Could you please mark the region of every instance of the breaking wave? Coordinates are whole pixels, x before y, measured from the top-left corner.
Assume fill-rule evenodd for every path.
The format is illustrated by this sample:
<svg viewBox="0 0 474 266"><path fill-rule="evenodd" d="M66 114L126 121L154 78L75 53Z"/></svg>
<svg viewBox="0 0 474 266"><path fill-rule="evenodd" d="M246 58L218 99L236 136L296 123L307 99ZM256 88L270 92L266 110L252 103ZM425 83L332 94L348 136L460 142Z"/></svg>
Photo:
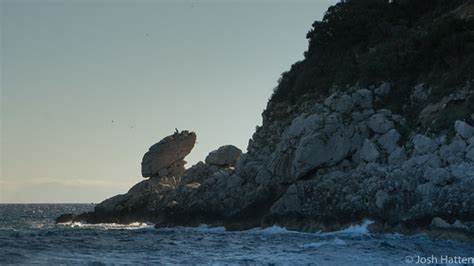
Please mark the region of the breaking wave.
<svg viewBox="0 0 474 266"><path fill-rule="evenodd" d="M152 224L139 222L128 224L105 223L99 224L67 223L56 225L53 219L63 213L78 213L91 210L92 205L48 204L46 205L0 205L0 264L40 264L44 265L85 264L215 264L281 264L285 265L302 264L331 265L402 265L406 256L426 255L473 256L471 243L455 241L433 240L421 235L411 236L369 233L368 227L373 221L365 221L358 225L353 225L338 231L309 233L295 232L279 226L238 231L226 231L224 227L215 227L208 225L201 225L197 227L178 227L154 229Z"/></svg>
<svg viewBox="0 0 474 266"><path fill-rule="evenodd" d="M128 230L132 230L148 228L153 228L154 226L153 224L149 223L134 222L129 224L107 223L102 223L92 224L77 222L69 222L65 223L61 223L57 225L64 226L74 228L89 228L98 229L109 230L113 229Z"/></svg>

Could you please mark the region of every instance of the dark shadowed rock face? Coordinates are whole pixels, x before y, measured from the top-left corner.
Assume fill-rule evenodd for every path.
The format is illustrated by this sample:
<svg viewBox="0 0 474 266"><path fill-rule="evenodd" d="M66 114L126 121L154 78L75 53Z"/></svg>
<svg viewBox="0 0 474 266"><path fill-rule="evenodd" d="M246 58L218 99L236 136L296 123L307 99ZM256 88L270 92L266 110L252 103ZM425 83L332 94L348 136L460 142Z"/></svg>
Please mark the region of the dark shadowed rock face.
<svg viewBox="0 0 474 266"><path fill-rule="evenodd" d="M194 132L182 131L182 132L171 135L163 139L150 147L148 152L144 156L142 160L141 167L142 177L182 176L184 173L184 166L185 164L184 157L188 155L194 147L196 139L196 135Z"/></svg>

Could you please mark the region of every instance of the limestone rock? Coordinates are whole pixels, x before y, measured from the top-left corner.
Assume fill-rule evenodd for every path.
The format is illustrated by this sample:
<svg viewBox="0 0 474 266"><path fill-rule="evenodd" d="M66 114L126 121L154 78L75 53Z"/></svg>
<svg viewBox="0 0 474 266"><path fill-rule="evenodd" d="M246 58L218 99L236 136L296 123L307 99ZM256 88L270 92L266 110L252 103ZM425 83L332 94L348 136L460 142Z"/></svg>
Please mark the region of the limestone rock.
<svg viewBox="0 0 474 266"><path fill-rule="evenodd" d="M416 85L411 96L412 100L415 102L425 102L429 97L431 93L431 90L424 87L426 86L423 83Z"/></svg>
<svg viewBox="0 0 474 266"><path fill-rule="evenodd" d="M391 129L386 133L379 138L378 137L377 142L381 148L382 148L388 153L390 153L394 151L398 146L397 144L401 137L400 133L395 129Z"/></svg>
<svg viewBox="0 0 474 266"><path fill-rule="evenodd" d="M463 121L459 121L459 120L455 122L455 129L456 133L462 137L464 139L468 139L474 136L474 127L473 127L465 122Z"/></svg>
<svg viewBox="0 0 474 266"><path fill-rule="evenodd" d="M241 157L242 151L238 148L232 145L225 145L209 153L205 160L207 164L222 166L234 166L239 158Z"/></svg>
<svg viewBox="0 0 474 266"><path fill-rule="evenodd" d="M458 179L472 179L474 182L474 164L472 163L464 163L466 162L458 164L452 165L450 165L448 169L453 176Z"/></svg>
<svg viewBox="0 0 474 266"><path fill-rule="evenodd" d="M353 102L356 107L359 107L363 109L368 109L372 108L373 96L371 91L366 89L362 89L355 91L352 95Z"/></svg>
<svg viewBox="0 0 474 266"><path fill-rule="evenodd" d="M474 145L470 145L467 150L465 157L469 160L474 161Z"/></svg>
<svg viewBox="0 0 474 266"><path fill-rule="evenodd" d="M383 208L388 201L389 199L389 194L383 190L378 190L375 196L376 204L376 206L381 209L382 208Z"/></svg>
<svg viewBox="0 0 474 266"><path fill-rule="evenodd" d="M370 129L376 133L383 134L387 132L394 127L394 125L393 121L389 120L385 115L380 113L377 113L373 115L368 119L367 124Z"/></svg>
<svg viewBox="0 0 474 266"><path fill-rule="evenodd" d="M434 154L426 154L424 155L415 156L403 162L402 166L402 170L403 170L413 175L418 176L422 176L426 169L431 168L439 168L443 165L438 155Z"/></svg>
<svg viewBox="0 0 474 266"><path fill-rule="evenodd" d="M392 117L392 113L391 110L383 108L381 109L377 109L376 112L377 113L385 115L387 117Z"/></svg>
<svg viewBox="0 0 474 266"><path fill-rule="evenodd" d="M202 183L206 181L209 177L214 175L214 174L220 170L220 167L212 165L206 164L200 161L188 169L187 169L185 174L182 178L183 183L194 183L192 182Z"/></svg>
<svg viewBox="0 0 474 266"><path fill-rule="evenodd" d="M142 177L152 177L163 176L163 174L180 176L184 171L184 166L185 162L183 160L185 156L189 154L194 146L196 139L196 134L185 130L185 131L168 136L150 147L148 152L146 152L142 160L141 167Z"/></svg>
<svg viewBox="0 0 474 266"><path fill-rule="evenodd" d="M359 122L364 120L368 118L375 113L374 110L370 109L366 109L366 110L352 112L351 115L353 121Z"/></svg>
<svg viewBox="0 0 474 266"><path fill-rule="evenodd" d="M388 94L390 92L391 88L391 84L387 82L383 82L379 87L374 90L374 93L378 96L384 96Z"/></svg>
<svg viewBox="0 0 474 266"><path fill-rule="evenodd" d="M433 140L425 135L418 134L413 137L412 141L416 151L417 151L417 154L423 154L432 153L436 151L438 147L437 143Z"/></svg>
<svg viewBox="0 0 474 266"><path fill-rule="evenodd" d="M469 146L474 146L474 136L470 138L467 142Z"/></svg>
<svg viewBox="0 0 474 266"><path fill-rule="evenodd" d="M424 176L425 179L436 185L446 185L451 179L451 174L447 169L443 168L430 168L425 171Z"/></svg>
<svg viewBox="0 0 474 266"><path fill-rule="evenodd" d="M451 225L443 219L439 217L435 217L432 219L431 226L438 228L446 229L451 228Z"/></svg>
<svg viewBox="0 0 474 266"><path fill-rule="evenodd" d="M468 141L468 145L469 145L466 150L466 154L465 157L469 160L474 161L474 137L471 137Z"/></svg>
<svg viewBox="0 0 474 266"><path fill-rule="evenodd" d="M350 112L353 107L354 104L351 96L345 94L341 95L335 94L326 99L324 102L328 107L337 112L342 113L346 113Z"/></svg>
<svg viewBox="0 0 474 266"><path fill-rule="evenodd" d="M420 198L425 200L427 201L431 201L435 198L435 194L436 194L438 190L433 184L429 183L423 183L425 184L421 184L416 187L416 192Z"/></svg>
<svg viewBox="0 0 474 266"><path fill-rule="evenodd" d="M430 138L418 134L409 143L401 142L401 137L394 124L407 122L405 118L390 111L381 97L387 93L387 83L372 91L360 90L348 95L337 93L324 101L310 96L299 99L298 104L283 103L270 103L263 115L263 125L256 130L249 145L248 153L240 155L241 151L232 146L224 146L210 153L205 163L201 162L184 171L184 158L194 144L195 137L189 136L191 144L181 153L179 137L184 133L175 134L153 146L144 158L143 167L144 172L161 178L150 178L134 186L128 193L111 198L97 205L94 212L80 217L68 215L60 217L59 221L82 219L88 222L119 222L150 221L162 226L195 226L201 224L222 225L227 228L240 230L262 226L277 224L298 230L338 230L364 218L372 218L390 230L408 225L425 230L432 218L435 225L447 226L433 217L441 217L460 228L471 226L474 209L474 161L474 135L467 139L466 126L458 126L458 135L452 140L442 136ZM376 97L377 110L372 109L372 97ZM408 109L402 109L405 116Z"/></svg>
<svg viewBox="0 0 474 266"><path fill-rule="evenodd" d="M380 157L380 153L376 145L376 144L371 141L366 139L364 142L363 146L361 148L358 152L360 159L366 162L374 162Z"/></svg>
<svg viewBox="0 0 474 266"><path fill-rule="evenodd" d="M297 211L301 208L301 203L299 198L299 194L297 186L294 184L290 186L289 186L286 192L271 208L271 212L275 214L284 214L288 212Z"/></svg>
<svg viewBox="0 0 474 266"><path fill-rule="evenodd" d="M405 149L401 147L397 147L389 156L388 159L388 163L394 165L402 164L407 159L407 155Z"/></svg>
<svg viewBox="0 0 474 266"><path fill-rule="evenodd" d="M443 161L444 161L451 164L456 163L463 161L465 152L466 150L466 145L464 141L459 139L458 140L454 140L450 143L442 146L440 149L439 153Z"/></svg>
<svg viewBox="0 0 474 266"><path fill-rule="evenodd" d="M350 140L345 133L340 131L328 138L320 133L318 133L308 136L302 139L295 153L295 158L292 165L292 173L297 177L303 176L312 170L321 166L331 166L343 160L348 154L350 150L351 144Z"/></svg>

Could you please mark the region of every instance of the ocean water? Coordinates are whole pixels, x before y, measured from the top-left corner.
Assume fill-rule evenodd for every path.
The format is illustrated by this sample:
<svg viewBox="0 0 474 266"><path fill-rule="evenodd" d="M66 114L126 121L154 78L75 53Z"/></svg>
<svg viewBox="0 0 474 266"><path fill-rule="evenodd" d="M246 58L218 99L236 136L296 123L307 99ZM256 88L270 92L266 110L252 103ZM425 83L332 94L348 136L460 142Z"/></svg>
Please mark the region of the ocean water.
<svg viewBox="0 0 474 266"><path fill-rule="evenodd" d="M244 264L273 264L358 265L400 265L433 262L444 263L443 258L474 258L474 242L433 240L423 235L407 236L396 234L370 234L366 228L370 221L340 231L323 233L304 233L289 231L282 227L259 228L243 231L227 231L222 227L212 228L205 225L194 228L182 227L155 229L152 224L134 223L128 225L108 224L91 225L78 223L54 225L54 218L63 213L72 212L76 213L92 210L94 206L90 204L0 204L0 264L45 264L49 265L64 264Z"/></svg>

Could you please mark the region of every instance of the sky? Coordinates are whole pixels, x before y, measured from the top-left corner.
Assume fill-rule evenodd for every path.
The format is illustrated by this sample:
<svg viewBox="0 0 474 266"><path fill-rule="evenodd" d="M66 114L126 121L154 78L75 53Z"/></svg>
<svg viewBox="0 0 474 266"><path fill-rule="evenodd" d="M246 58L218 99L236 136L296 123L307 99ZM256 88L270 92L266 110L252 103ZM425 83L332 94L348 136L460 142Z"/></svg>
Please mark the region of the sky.
<svg viewBox="0 0 474 266"><path fill-rule="evenodd" d="M233 144L245 151L256 126L261 124L261 115L281 73L288 70L293 63L302 59L307 46L306 35L315 19L321 19L325 10L337 0L291 1L248 0L234 1L199 1L191 0L147 1L75 0L54 1L40 0L1 0L1 58L0 62L1 100L0 123L1 144L0 185L0 203L48 203L99 202L114 195L126 192L134 184L143 180L140 173L141 159L150 146L178 129L196 131L197 142L192 152L186 158L187 168L204 159L209 152L227 144Z"/></svg>

